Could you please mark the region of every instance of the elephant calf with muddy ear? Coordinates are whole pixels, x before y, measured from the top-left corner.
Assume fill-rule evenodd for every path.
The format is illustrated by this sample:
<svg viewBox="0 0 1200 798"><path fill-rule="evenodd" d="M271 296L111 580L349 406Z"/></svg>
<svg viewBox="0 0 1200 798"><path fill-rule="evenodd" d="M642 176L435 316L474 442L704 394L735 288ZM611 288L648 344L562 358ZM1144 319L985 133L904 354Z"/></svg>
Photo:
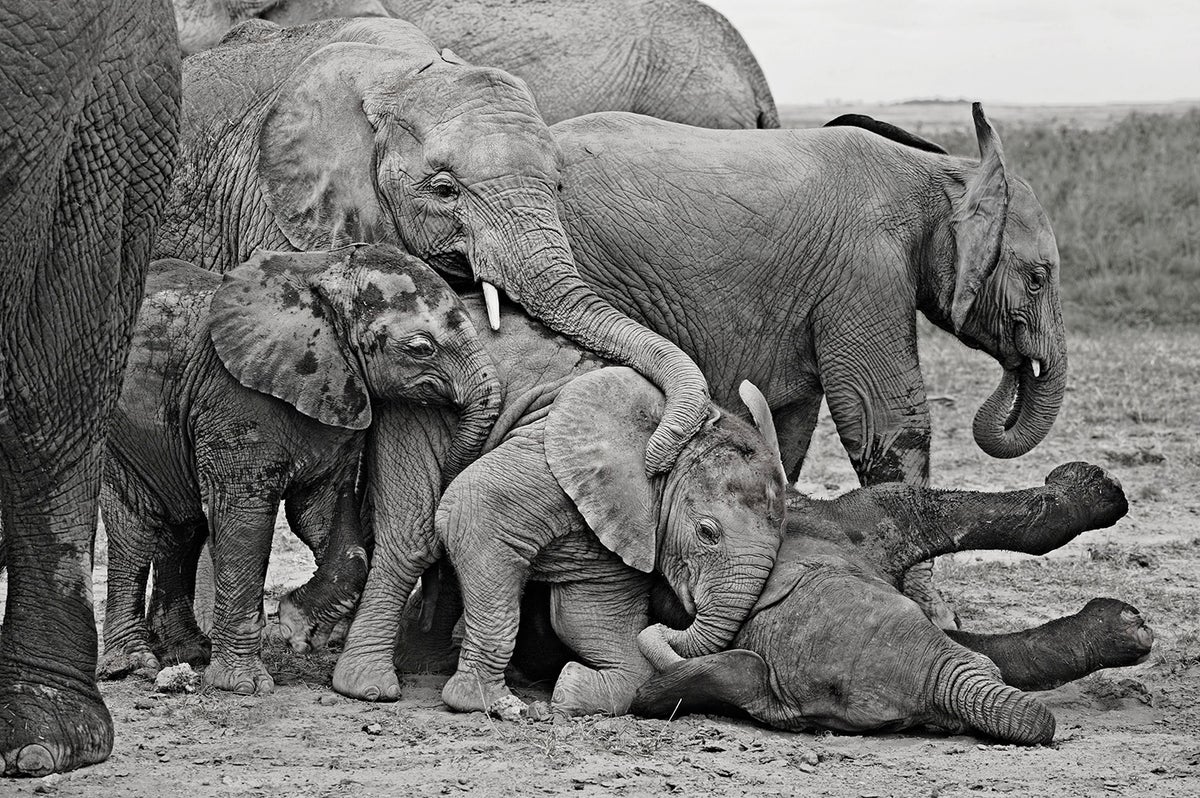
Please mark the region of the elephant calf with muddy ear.
<svg viewBox="0 0 1200 798"><path fill-rule="evenodd" d="M103 671L116 675L134 668L158 669L160 659L206 663L210 651L191 614L196 558L209 530L213 537L217 599L207 683L242 693L269 691L274 685L259 657L263 584L278 505L282 499L290 527L318 551L320 567L311 582L283 600L280 620L294 647L303 650L355 604L367 571L354 492L360 456L375 404L402 401L453 405L462 411L444 467L447 480L478 456L499 410L500 390L492 364L459 297L427 265L389 245L373 245L302 254L261 252L223 277L180 261L156 261L135 331L129 367L108 443L102 506L111 546ZM156 631L165 650L155 655L143 616L146 576L152 554L155 561Z"/></svg>
<svg viewBox="0 0 1200 798"><path fill-rule="evenodd" d="M762 433L737 417L716 408L667 475L647 477L644 445L663 414L663 394L631 369L614 366L572 380L505 431L499 444L469 467L448 487L436 517L439 542L451 558L462 584L464 631L457 671L442 689L445 702L457 710L485 710L511 698L503 678L516 639L522 590L528 578L551 582L552 623L559 636L584 660L564 667L553 693L553 707L573 714L624 713L636 689L653 671L637 649L637 634L647 625L652 571L662 573L695 619L686 630L667 634L671 645L687 657L720 651L734 636L769 575L782 534L785 482L766 402L753 386L744 386L746 400Z"/></svg>
<svg viewBox="0 0 1200 798"><path fill-rule="evenodd" d="M1097 466L1074 462L1052 470L1044 487L1001 493L938 491L897 484L858 489L830 502L790 496L786 537L770 580L728 652L682 660L662 638L665 626L648 627L638 642L662 672L639 689L633 711L657 716L734 707L771 726L793 730L892 731L925 724L957 731L970 729L1005 741L1027 744L1050 742L1055 728L1054 718L1041 702L1021 690L1046 690L1105 667L1136 664L1148 656L1153 637L1135 608L1114 599L1093 599L1079 613L1030 630L997 636L940 631L896 588L907 566L930 556L968 549L998 548L1041 554L1067 543L1082 531L1113 525L1128 509L1121 486ZM658 605L681 624L688 618L661 589Z"/></svg>

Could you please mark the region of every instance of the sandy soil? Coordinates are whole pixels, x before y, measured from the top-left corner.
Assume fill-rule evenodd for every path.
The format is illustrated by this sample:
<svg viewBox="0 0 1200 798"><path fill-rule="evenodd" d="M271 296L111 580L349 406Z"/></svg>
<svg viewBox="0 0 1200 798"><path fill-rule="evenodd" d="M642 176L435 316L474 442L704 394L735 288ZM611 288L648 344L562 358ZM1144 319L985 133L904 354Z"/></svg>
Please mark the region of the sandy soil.
<svg viewBox="0 0 1200 798"><path fill-rule="evenodd" d="M1143 666L1101 673L1043 695L1059 720L1055 743L1035 749L993 744L973 737L921 733L875 736L782 733L709 715L662 721L597 717L555 722L502 723L479 714L452 714L439 703L440 676L407 677L402 702L373 706L341 698L327 687L335 655L295 656L273 641L267 653L279 687L272 696L242 697L212 692L184 695L155 695L146 681L131 680L102 687L116 722L117 740L112 759L101 765L50 780L0 782L0 794L233 796L647 794L729 795L948 796L988 794L1181 796L1200 794L1200 457L1194 384L1200 369L1200 332L1114 333L1072 342L1073 383L1052 437L1024 459L1002 462L989 459L970 442L970 419L999 376L995 363L941 335L924 335L923 352L935 423L934 482L940 486L999 490L1038 484L1055 464L1078 458L1100 463L1118 475L1131 499L1130 516L1111 529L1085 535L1046 558L984 553L942 558L937 567L939 585L951 597L967 628L1001 632L1077 611L1091 596L1112 595L1139 606L1157 635L1155 651ZM837 493L855 483L826 416L802 481L812 492ZM276 593L305 579L312 565L284 532L269 580ZM98 567L97 598L102 599L104 570Z"/></svg>

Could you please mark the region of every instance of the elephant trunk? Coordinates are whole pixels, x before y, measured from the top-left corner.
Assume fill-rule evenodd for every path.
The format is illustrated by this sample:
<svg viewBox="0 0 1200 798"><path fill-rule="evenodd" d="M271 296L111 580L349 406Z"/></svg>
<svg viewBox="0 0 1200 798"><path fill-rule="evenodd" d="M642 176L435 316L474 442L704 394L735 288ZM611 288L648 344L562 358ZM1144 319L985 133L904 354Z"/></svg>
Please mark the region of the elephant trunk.
<svg viewBox="0 0 1200 798"><path fill-rule="evenodd" d="M934 707L941 713L999 740L1028 745L1050 743L1055 731L1055 718L1037 698L1001 682L997 672L983 666L979 657L957 647L954 651L947 653L940 667L933 670L932 693Z"/></svg>
<svg viewBox="0 0 1200 798"><path fill-rule="evenodd" d="M473 376L473 389L458 402L462 409L455 432L442 467L442 485L443 491L460 472L479 457L501 411L502 399L502 389L491 365L482 367Z"/></svg>
<svg viewBox="0 0 1200 798"><path fill-rule="evenodd" d="M544 324L601 356L635 369L665 392L666 403L661 422L651 437L645 454L648 474L670 470L682 449L701 426L707 416L709 401L706 380L691 359L671 342L632 320L595 293L579 276L570 247L558 217L554 194L531 190L520 201L519 209L509 211L502 232L494 225L472 238L470 259L477 278L504 289L511 299Z"/></svg>
<svg viewBox="0 0 1200 798"><path fill-rule="evenodd" d="M722 651L729 646L752 611L764 587L771 570L769 562L762 567L754 567L752 575L746 576L746 565L742 563L743 575L739 577L727 575L724 579L711 583L722 587L707 594L697 596L694 620L687 628L668 637L671 646L681 657L690 658L704 656Z"/></svg>
<svg viewBox="0 0 1200 798"><path fill-rule="evenodd" d="M1052 351L1044 357L1030 356L1018 368L1005 370L998 387L979 409L973 422L973 435L978 446L988 455L998 458L1012 458L1022 456L1043 440L1054 423L1065 393L1067 377L1067 359L1065 343L1060 334ZM1025 352L1034 348L1018 345Z"/></svg>

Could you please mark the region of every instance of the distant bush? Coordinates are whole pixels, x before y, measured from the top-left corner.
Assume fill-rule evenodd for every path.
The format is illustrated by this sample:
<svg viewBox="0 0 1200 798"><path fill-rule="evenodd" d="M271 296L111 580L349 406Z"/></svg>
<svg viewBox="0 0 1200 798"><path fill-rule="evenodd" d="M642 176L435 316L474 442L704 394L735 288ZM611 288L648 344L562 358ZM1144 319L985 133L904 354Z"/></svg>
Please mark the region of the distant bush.
<svg viewBox="0 0 1200 798"><path fill-rule="evenodd" d="M1132 114L1105 128L1088 130L1048 125L997 124L1010 168L1030 182L1050 217L1060 249L1065 312L1069 328L1084 330L1113 325L1200 325L1200 112L1200 108L1180 115ZM978 157L974 136L952 133L932 137L953 153Z"/></svg>

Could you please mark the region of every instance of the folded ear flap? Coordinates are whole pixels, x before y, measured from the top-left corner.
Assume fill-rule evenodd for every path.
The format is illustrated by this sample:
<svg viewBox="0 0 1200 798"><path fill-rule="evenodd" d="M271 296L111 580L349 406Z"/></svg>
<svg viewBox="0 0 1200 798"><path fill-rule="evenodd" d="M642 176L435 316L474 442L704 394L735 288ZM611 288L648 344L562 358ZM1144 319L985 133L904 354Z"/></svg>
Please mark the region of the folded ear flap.
<svg viewBox="0 0 1200 798"><path fill-rule="evenodd" d="M973 103L972 108L981 157L980 164L967 181L963 196L955 202L950 223L956 246L956 280L951 309L951 320L956 330L960 330L979 290L995 268L999 258L1010 196L1000 139L986 119L980 103Z"/></svg>
<svg viewBox="0 0 1200 798"><path fill-rule="evenodd" d="M242 385L288 402L300 412L327 425L351 429L365 429L371 422L371 407L363 375L343 344L333 318L337 310L314 289L329 282L329 272L347 269L347 253L276 253L259 251L245 263L226 273L210 304L210 335L221 362Z"/></svg>
<svg viewBox="0 0 1200 798"><path fill-rule="evenodd" d="M662 416L664 401L662 393L638 373L622 366L593 371L566 384L550 408L545 429L545 450L550 470L601 542L633 568L649 573L656 564L658 508L653 487L645 472L645 446Z"/></svg>
<svg viewBox="0 0 1200 798"><path fill-rule="evenodd" d="M375 131L363 108L364 94L402 68L390 58L390 49L368 44L340 42L323 46L298 65L281 87L260 127L258 173L267 204L291 245L300 250L327 249L350 243L389 240L388 222L376 194L376 177L374 167Z"/></svg>
<svg viewBox="0 0 1200 798"><path fill-rule="evenodd" d="M445 48L440 51L440 56L442 60L448 63L459 65L466 65L466 62L459 57L449 48Z"/></svg>

